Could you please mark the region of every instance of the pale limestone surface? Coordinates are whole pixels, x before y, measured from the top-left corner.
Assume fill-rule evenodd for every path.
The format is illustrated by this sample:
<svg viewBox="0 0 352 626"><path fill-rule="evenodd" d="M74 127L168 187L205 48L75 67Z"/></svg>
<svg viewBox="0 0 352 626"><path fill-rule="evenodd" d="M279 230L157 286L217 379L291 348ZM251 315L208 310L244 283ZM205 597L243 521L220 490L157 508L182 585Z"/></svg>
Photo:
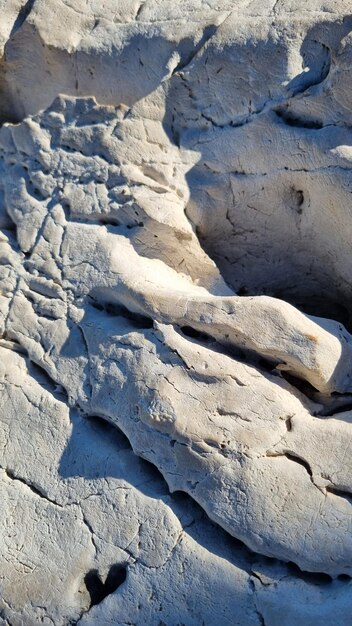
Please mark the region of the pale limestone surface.
<svg viewBox="0 0 352 626"><path fill-rule="evenodd" d="M234 625L349 624L352 601L350 580L352 567L351 382L352 338L348 331L351 294L350 64L351 2L202 2L93 2L38 0L23 3L2 2L0 112L4 123L0 131L0 327L0 424L2 508L0 582L0 617L5 625L42 624Z"/></svg>

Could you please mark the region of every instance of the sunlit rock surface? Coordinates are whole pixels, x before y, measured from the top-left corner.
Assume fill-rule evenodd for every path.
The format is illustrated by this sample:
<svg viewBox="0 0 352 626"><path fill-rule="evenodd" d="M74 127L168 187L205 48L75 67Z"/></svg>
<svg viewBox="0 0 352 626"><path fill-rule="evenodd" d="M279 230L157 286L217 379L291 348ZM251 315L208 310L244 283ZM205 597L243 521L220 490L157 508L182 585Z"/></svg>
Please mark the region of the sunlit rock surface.
<svg viewBox="0 0 352 626"><path fill-rule="evenodd" d="M352 291L351 64L352 2L254 1L223 2L116 1L0 0L0 386L0 491L1 499L0 624L6 626L35 625L242 626L349 625L352 606L352 463L350 445L352 430L352 342L350 312Z"/></svg>

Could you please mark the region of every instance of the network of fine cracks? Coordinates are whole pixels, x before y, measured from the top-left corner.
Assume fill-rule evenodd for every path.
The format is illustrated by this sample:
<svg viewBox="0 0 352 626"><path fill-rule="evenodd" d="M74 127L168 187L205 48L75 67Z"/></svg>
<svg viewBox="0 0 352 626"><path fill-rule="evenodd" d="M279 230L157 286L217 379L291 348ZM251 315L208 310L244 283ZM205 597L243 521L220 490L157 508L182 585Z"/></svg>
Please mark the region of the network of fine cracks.
<svg viewBox="0 0 352 626"><path fill-rule="evenodd" d="M323 16L315 27L316 16L308 16L299 49L297 17L283 17L278 2L267 10L261 31L252 8L245 16L253 29L253 95L244 91L242 101L232 92L227 56L236 52L238 81L247 62L246 47L236 38L237 10L215 11L203 16L189 37L177 33L178 17L162 20L156 37L152 2L136 2L125 21L117 16L119 47L113 39L115 57L125 52L127 61L113 67L134 67L129 55L129 41L139 50L135 81L111 78L101 35L116 27L114 20L88 13L71 14L72 7L64 3L76 39L66 50L57 41L52 46L41 0L26 2L5 22L6 97L2 98L3 121L12 122L7 112L16 85L17 124L5 123L0 131L1 346L0 391L10 411L1 421L0 441L5 450L0 466L2 489L10 500L22 499L34 520L30 553L6 543L10 560L1 616L9 625L18 614L15 568L30 576L29 597L25 602L29 622L39 618L59 625L100 623L105 614L118 615L121 624L148 619L146 606L156 607L160 595L160 624L171 619L165 607L168 600L173 607L177 599L170 593L162 595L162 578L170 576L175 593L184 593L188 565L196 581L200 571L197 558L210 561L218 575L235 581L249 603L240 619L248 624L271 624L269 599L277 586L290 598L290 585L301 593L338 593L341 603L350 584L352 546L349 538L352 500L348 443L350 439L352 339L337 311L350 299L343 210L337 209L337 226L330 221L324 186L328 180L335 206L343 208L349 187L350 156L346 144L352 122L327 111L322 104L332 80L338 93L339 59L345 52L337 52L350 28L350 19ZM31 42L33 51L40 41L37 69L43 75L52 62L63 68L74 66L74 84L59 77L56 85L47 72L47 88L36 100L19 74L15 54L22 55L21 40ZM276 78L283 70L273 62L272 74L263 86L261 58L255 56L266 38L285 55L288 50L290 81ZM42 596L40 577L51 575L51 563L60 562L61 528L71 529L65 548L70 557L58 577L58 597L52 605ZM333 281L331 317L338 321L307 315L287 303L314 300L320 288L325 294ZM52 544L43 530L50 572L43 573L37 557L37 534L52 515ZM94 56L106 62L106 84L98 82ZM230 623L234 605L226 595L223 623ZM155 62L155 72L144 75L147 56ZM132 612L131 593L139 595L137 617ZM146 42L158 41L159 53L151 55ZM213 624L215 609L198 607ZM308 264L306 288L297 279ZM192 619L186 599L182 624ZM135 41L128 28L142 28ZM323 226L311 231L318 213ZM307 69L300 73L298 50ZM68 600L67 580L75 581ZM209 598L217 602L208 579ZM265 157L270 143L270 165Z"/></svg>

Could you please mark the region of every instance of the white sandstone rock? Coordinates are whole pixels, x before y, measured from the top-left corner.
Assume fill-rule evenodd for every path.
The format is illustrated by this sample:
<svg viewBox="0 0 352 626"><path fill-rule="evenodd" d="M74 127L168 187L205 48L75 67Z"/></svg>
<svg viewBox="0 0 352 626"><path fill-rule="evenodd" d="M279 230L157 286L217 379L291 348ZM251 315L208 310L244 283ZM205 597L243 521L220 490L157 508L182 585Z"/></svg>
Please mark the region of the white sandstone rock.
<svg viewBox="0 0 352 626"><path fill-rule="evenodd" d="M4 123L0 131L0 490L2 505L0 584L0 618L5 625L50 624L180 626L226 624L233 626L350 623L352 548L351 532L352 492L350 451L352 337L349 333L351 294L351 178L349 70L351 18L350 2L342 0L306 3L297 0L222 2L95 2L36 0L27 2L0 2L0 115Z"/></svg>

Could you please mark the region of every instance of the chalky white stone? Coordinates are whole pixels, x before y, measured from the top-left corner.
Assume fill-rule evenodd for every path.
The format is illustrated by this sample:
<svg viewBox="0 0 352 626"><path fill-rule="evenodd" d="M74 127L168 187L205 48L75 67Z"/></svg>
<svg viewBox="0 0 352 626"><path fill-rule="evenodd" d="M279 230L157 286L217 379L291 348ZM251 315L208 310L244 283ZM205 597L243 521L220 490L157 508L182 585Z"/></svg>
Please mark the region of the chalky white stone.
<svg viewBox="0 0 352 626"><path fill-rule="evenodd" d="M217 2L124 1L0 0L0 333L0 487L1 501L0 624L196 626L217 624L245 626L349 624L352 605L352 462L351 453L352 337L349 332L352 288L351 136L351 1L304 2L300 0Z"/></svg>

